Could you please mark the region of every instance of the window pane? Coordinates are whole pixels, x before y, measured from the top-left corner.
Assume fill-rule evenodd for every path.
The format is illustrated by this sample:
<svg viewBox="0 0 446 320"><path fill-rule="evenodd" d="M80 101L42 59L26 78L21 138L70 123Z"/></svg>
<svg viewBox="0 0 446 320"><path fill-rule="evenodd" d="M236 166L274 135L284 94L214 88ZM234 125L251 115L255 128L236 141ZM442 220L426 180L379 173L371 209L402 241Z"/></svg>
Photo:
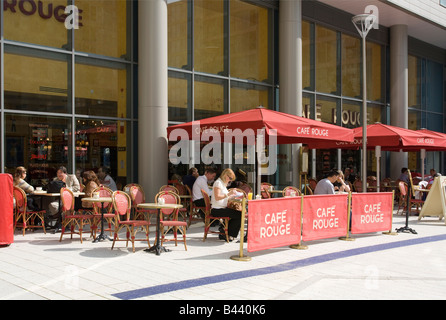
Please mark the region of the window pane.
<svg viewBox="0 0 446 320"><path fill-rule="evenodd" d="M443 67L441 64L428 60L427 59L426 66L426 110L436 112L443 113Z"/></svg>
<svg viewBox="0 0 446 320"><path fill-rule="evenodd" d="M127 129L130 125L125 121L110 121L91 119L76 119L75 152L76 169L80 169L81 172L87 170L93 170L97 172L99 167L104 166L111 169L111 176L116 183L122 186L126 184L128 152L131 145L127 140Z"/></svg>
<svg viewBox="0 0 446 320"><path fill-rule="evenodd" d="M127 113L127 79L126 81L127 74L126 69L117 69L81 64L77 63L75 68L76 78L75 76L76 94L76 113L89 115L113 117L126 117Z"/></svg>
<svg viewBox="0 0 446 320"><path fill-rule="evenodd" d="M71 156L71 149L69 141L71 134L71 129L70 120L64 118L32 116L13 114L5 114L5 162L6 172L12 173L17 166L24 166L28 171L27 182L34 186L40 186L45 185L56 176L57 167L63 166L67 167L68 171L72 171Z"/></svg>
<svg viewBox="0 0 446 320"><path fill-rule="evenodd" d="M318 96L316 102L315 119L324 122L334 124L336 124L336 112L338 107L339 101L338 99L335 99Z"/></svg>
<svg viewBox="0 0 446 320"><path fill-rule="evenodd" d="M59 48L63 48L68 49L68 33L65 24L65 16L64 11L69 1L65 0L21 1L15 0L1 1L4 9L4 35L5 39L36 44L41 45Z"/></svg>
<svg viewBox="0 0 446 320"><path fill-rule="evenodd" d="M361 96L361 81L362 77L361 66L361 43L360 39L343 34L342 37L342 95L345 96L360 98Z"/></svg>
<svg viewBox="0 0 446 320"><path fill-rule="evenodd" d="M76 6L82 10L82 25L79 29L75 30L75 50L79 51L120 58L126 55L127 51L127 4L125 0L76 0Z"/></svg>
<svg viewBox="0 0 446 320"><path fill-rule="evenodd" d="M362 122L361 113L362 103L358 102L348 101L343 101L341 116L341 122L343 127L352 128L354 128L362 126Z"/></svg>
<svg viewBox="0 0 446 320"><path fill-rule="evenodd" d="M195 87L194 89L195 93L194 98L195 102L194 107L194 119L199 120L205 118L219 115L224 114L225 110L225 82L218 79L209 78L200 76L196 76Z"/></svg>
<svg viewBox="0 0 446 320"><path fill-rule="evenodd" d="M409 107L421 109L421 61L417 57L409 55L408 62L408 87L409 85L408 91Z"/></svg>
<svg viewBox="0 0 446 320"><path fill-rule="evenodd" d="M367 100L372 101L383 101L384 99L382 92L383 83L382 70L383 70L382 59L383 54L382 51L382 46L378 44L367 42L366 46L367 48L366 58L367 60Z"/></svg>
<svg viewBox="0 0 446 320"><path fill-rule="evenodd" d="M427 128L430 130L439 132L443 132L443 117L437 114L427 113L426 118L427 116Z"/></svg>
<svg viewBox="0 0 446 320"><path fill-rule="evenodd" d="M270 82L269 61L269 13L268 9L237 0L230 0L230 64L231 76L234 77L255 80L259 81Z"/></svg>
<svg viewBox="0 0 446 320"><path fill-rule="evenodd" d="M190 100L191 84L191 79L190 75L174 72L169 72L168 85L168 120L171 121L185 122L189 121L189 114L191 99Z"/></svg>
<svg viewBox="0 0 446 320"><path fill-rule="evenodd" d="M224 64L224 40L225 36L224 27L224 11L223 1L195 0L194 5L194 58L195 70L215 74L226 75Z"/></svg>
<svg viewBox="0 0 446 320"><path fill-rule="evenodd" d="M337 94L337 35L335 31L316 25L316 30L316 80L316 90L320 92L331 93Z"/></svg>
<svg viewBox="0 0 446 320"><path fill-rule="evenodd" d="M5 83L5 108L9 109L54 112L65 113L70 111L68 99L67 73L68 65L66 61L52 60L29 56L18 55L5 53L4 73ZM66 58L63 54L60 58Z"/></svg>
<svg viewBox="0 0 446 320"><path fill-rule="evenodd" d="M168 4L168 66L173 67L187 69L191 69L188 58L188 53L191 54L191 49L189 48L190 36L188 24L190 15L188 12L188 5L187 1L184 0L180 1L173 1Z"/></svg>
<svg viewBox="0 0 446 320"><path fill-rule="evenodd" d="M312 90L311 78L312 74L311 73L312 69L311 58L311 31L310 27L311 27L310 23L304 20L302 23L302 73L303 89Z"/></svg>
<svg viewBox="0 0 446 320"><path fill-rule="evenodd" d="M267 87L253 85L231 81L231 90L230 94L231 100L231 113L255 108L259 106L262 106L266 108L270 108L269 101L270 94L270 89Z"/></svg>

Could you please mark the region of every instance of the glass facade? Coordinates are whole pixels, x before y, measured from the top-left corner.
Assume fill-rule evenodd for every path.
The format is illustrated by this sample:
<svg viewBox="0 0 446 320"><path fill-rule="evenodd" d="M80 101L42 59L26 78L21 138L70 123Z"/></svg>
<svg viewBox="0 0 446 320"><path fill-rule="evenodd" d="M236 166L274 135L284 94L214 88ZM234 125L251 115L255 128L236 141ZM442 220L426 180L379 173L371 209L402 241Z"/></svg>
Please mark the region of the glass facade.
<svg viewBox="0 0 446 320"><path fill-rule="evenodd" d="M437 62L425 58L409 55L409 123L408 125L409 129L415 129L425 128L433 131L444 132L444 106L445 98L443 88L445 87L444 66ZM439 168L441 160L441 152L426 152L426 168ZM409 158L409 166L420 169L421 166L419 156L415 153L410 153Z"/></svg>
<svg viewBox="0 0 446 320"><path fill-rule="evenodd" d="M35 186L42 186L55 177L58 166L66 166L69 173L91 169L96 171L101 166L110 167L112 176L120 186L137 179L131 165L134 146L130 138L134 121L130 81L133 76L132 65L136 62L131 53L132 39L130 23L134 15L133 2L122 0L89 1L85 0L65 0L37 1L3 1L3 42L1 54L4 80L3 89L4 97L1 108L4 137L1 142L3 151L2 159L4 172L13 173L18 165L28 168L28 181ZM63 12L68 5L76 6L67 13ZM78 20L73 19L77 8L79 16Z"/></svg>
<svg viewBox="0 0 446 320"><path fill-rule="evenodd" d="M168 100L169 110L168 119L170 124L195 120L258 107L273 108L275 82L273 77L274 21L274 10L240 0L218 1L196 0L192 1L174 1L168 3L168 51L169 81ZM174 166L170 164L169 177L174 173L185 175L188 169L187 165Z"/></svg>
<svg viewBox="0 0 446 320"><path fill-rule="evenodd" d="M23 165L29 169L31 183L44 184L55 176L55 168L64 164L70 172L108 166L120 186L137 179L137 102L137 1L121 0L29 0L25 1L5 0L3 4L0 55L3 80L1 87L0 129L1 163L4 172L13 172L16 166ZM277 8L266 1L224 0L180 0L167 2L168 16L168 122L174 124L259 107L280 110L278 74L279 20ZM367 83L368 123L380 122L389 123L389 40L367 39L367 65L362 65L362 44L359 36L330 20L319 21L316 12L314 17L302 21L302 88L295 88L303 91L303 116L350 128L361 127L362 83L362 69L367 68ZM445 81L445 64L422 55L409 55L409 128L444 131ZM328 168L350 166L360 170L360 151L319 150L317 155L316 173L321 177ZM441 153L427 153L427 167L440 167ZM79 20L73 21L64 11L69 4L78 9ZM368 172L375 172L374 153L369 152ZM418 154L410 154L410 167L419 168ZM170 173L186 174L185 166L169 167Z"/></svg>
<svg viewBox="0 0 446 320"><path fill-rule="evenodd" d="M303 43L303 89L304 95L303 116L325 122L349 128L354 128L362 126L362 117L361 113L362 105L362 42L360 38L314 22L303 21L302 27ZM368 124L379 122L386 122L386 115L385 78L385 46L381 44L367 41L366 53L367 57L367 78ZM360 151L342 150L341 154L337 150L316 150L316 159L323 159L323 161L316 161L316 173L318 178L322 177L325 172L340 165L342 169L352 167L356 173L360 172L361 158ZM376 170L374 161L368 161L368 170L372 175ZM374 158L373 152L369 152L367 157Z"/></svg>

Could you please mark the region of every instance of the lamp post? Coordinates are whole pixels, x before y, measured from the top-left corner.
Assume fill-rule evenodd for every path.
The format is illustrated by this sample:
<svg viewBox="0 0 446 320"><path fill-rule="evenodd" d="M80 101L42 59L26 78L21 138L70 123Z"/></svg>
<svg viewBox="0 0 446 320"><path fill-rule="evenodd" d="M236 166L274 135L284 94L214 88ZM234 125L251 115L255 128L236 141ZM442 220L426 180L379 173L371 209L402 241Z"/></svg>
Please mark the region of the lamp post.
<svg viewBox="0 0 446 320"><path fill-rule="evenodd" d="M363 193L367 191L366 185L367 179L367 98L366 59L366 39L367 35L373 26L374 22L376 21L377 17L371 14L361 14L353 17L352 21L359 33L362 39L362 60L363 92L362 120L363 132L362 161L362 170L361 174L362 178L362 185Z"/></svg>

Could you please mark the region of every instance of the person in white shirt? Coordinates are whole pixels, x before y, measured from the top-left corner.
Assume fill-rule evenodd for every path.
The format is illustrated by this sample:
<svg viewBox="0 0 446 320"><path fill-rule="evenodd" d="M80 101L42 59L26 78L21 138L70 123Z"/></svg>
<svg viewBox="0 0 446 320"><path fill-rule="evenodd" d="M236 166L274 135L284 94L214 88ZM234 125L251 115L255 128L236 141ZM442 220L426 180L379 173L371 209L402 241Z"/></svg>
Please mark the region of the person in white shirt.
<svg viewBox="0 0 446 320"><path fill-rule="evenodd" d="M99 180L103 186L107 187L113 191L117 191L117 186L115 182L111 177L109 174L110 174L110 169L107 167L101 167L98 169L98 173L97 176L99 179Z"/></svg>
<svg viewBox="0 0 446 320"><path fill-rule="evenodd" d="M198 177L195 181L193 185L192 192L192 200L197 207L205 207L205 203L201 192L201 189L205 190L209 195L210 196L212 196L212 191L208 184L215 180L216 175L216 171L214 168L210 167L206 169L204 175Z"/></svg>
<svg viewBox="0 0 446 320"><path fill-rule="evenodd" d="M230 169L225 169L221 174L219 178L214 182L213 187L213 191L211 199L211 212L212 216L217 217L229 217L228 234L231 240L237 237L241 226L241 212L237 210L227 207L228 201L231 197L237 196L235 195L231 195L227 188L227 186L230 182L235 180L235 176L234 172ZM226 240L226 237L222 235L219 235L219 239Z"/></svg>
<svg viewBox="0 0 446 320"><path fill-rule="evenodd" d="M335 194L334 185L333 185L338 179L338 172L334 170L331 170L328 174L326 178L319 181L316 186L314 193L315 195L330 194Z"/></svg>

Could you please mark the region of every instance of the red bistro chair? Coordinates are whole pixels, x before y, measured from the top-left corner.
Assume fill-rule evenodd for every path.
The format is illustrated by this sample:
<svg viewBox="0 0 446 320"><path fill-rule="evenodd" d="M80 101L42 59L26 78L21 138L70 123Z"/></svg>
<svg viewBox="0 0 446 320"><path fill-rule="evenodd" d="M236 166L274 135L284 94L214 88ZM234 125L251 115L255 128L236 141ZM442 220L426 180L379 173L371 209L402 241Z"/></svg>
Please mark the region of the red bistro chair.
<svg viewBox="0 0 446 320"><path fill-rule="evenodd" d="M225 235L227 243L228 241L229 243L228 228L230 218L228 217L213 217L211 214L211 209L210 198L208 194L202 189L201 190L206 205L205 210L205 223L204 236L203 241L205 241L208 233L215 233L223 235ZM210 227L214 221L215 221L218 220L222 221L223 225L224 233L217 231L212 231L211 232Z"/></svg>
<svg viewBox="0 0 446 320"><path fill-rule="evenodd" d="M147 241L149 247L150 247L149 234L149 228L150 222L147 220L130 220L131 206L131 201L130 196L126 193L122 191L116 191L112 193L113 205L115 212L114 230L113 243L111 249L113 249L116 241L126 241L126 247L131 240L132 245L132 249L135 253L135 248L134 241ZM136 239L136 235L137 231L140 227L144 230L146 235L145 239ZM120 239L119 234L120 230L125 227L126 229L126 239Z"/></svg>
<svg viewBox="0 0 446 320"><path fill-rule="evenodd" d="M14 231L20 219L23 232L23 237L25 234L26 228L43 228L44 233L46 234L44 219L45 210L37 211L29 211L27 207L27 200L25 192L21 188L14 186L13 189L13 195L15 199L15 208ZM39 226L36 222L36 218L41 221Z"/></svg>
<svg viewBox="0 0 446 320"><path fill-rule="evenodd" d="M300 196L301 194L299 190L295 187L291 186L288 186L284 188L282 192L283 197L288 196L292 196L293 193L293 191L295 196Z"/></svg>
<svg viewBox="0 0 446 320"><path fill-rule="evenodd" d="M109 231L111 236L113 231L112 226L114 222L113 206L112 203L93 203L93 214L94 218L91 227L91 232L93 237L96 238L96 234L97 230L101 224L101 215L102 205L106 211L103 216L105 220L108 224L108 228L103 231ZM100 197L112 197L113 191L107 187L101 186L95 189L94 189L93 193L98 192Z"/></svg>
<svg viewBox="0 0 446 320"><path fill-rule="evenodd" d="M183 240L186 252L187 251L186 236L187 222L178 220L179 209L161 209L160 227L162 227L160 231L162 236L161 241L161 245L162 247L164 242L175 241L176 247L178 243L177 234L178 229L183 236ZM181 204L181 200L178 194L168 191L163 191L158 193L155 197L155 202L157 203L159 198L163 198L165 204ZM171 228L173 228L173 233L174 237L170 239L166 239L166 235ZM168 228L165 230L166 226Z"/></svg>
<svg viewBox="0 0 446 320"><path fill-rule="evenodd" d="M145 194L143 188L139 185L135 184L130 187L129 193L132 203L132 209L134 213L134 215L133 219L136 220L145 220L149 218L146 214L156 214L157 210L152 209L148 209L138 208L138 204L145 203Z"/></svg>
<svg viewBox="0 0 446 320"><path fill-rule="evenodd" d="M62 241L64 234L70 234L72 239L74 234L78 234L80 237L80 241L82 244L83 238L82 234L84 227L84 225L91 224L91 220L93 219L93 215L89 214L83 214L81 209L77 214L74 210L74 195L72 191L66 188L61 188L60 193L61 200L62 204L62 224L61 235L59 241ZM68 225L71 231L68 233L65 232Z"/></svg>

